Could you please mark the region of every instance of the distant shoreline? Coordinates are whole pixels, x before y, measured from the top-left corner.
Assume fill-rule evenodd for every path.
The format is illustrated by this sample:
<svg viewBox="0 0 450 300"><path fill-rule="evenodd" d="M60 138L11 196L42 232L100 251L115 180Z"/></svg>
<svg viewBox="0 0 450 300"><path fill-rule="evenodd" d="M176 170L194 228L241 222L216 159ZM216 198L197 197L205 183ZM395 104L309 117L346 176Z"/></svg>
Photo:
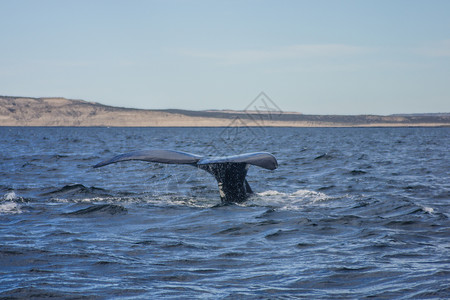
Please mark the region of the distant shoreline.
<svg viewBox="0 0 450 300"><path fill-rule="evenodd" d="M293 112L255 111L212 110L202 111L194 111L177 109L157 110L149 110L109 106L97 103L80 100L73 100L62 98L39 98L0 96L0 127L19 127L251 127L335 127L339 128L362 127L450 127L450 113L414 114L399 114L386 116L372 115L309 115Z"/></svg>
<svg viewBox="0 0 450 300"><path fill-rule="evenodd" d="M353 126L331 126L326 125L322 126L281 126L246 126L249 128L356 128L354 129L361 128L445 128L450 127L450 124L439 124L397 125L382 125L377 124L375 125L367 124L369 125L361 126L357 125ZM232 126L119 126L102 126L96 125L90 126L76 125L78 126L64 125L48 125L50 126L42 125L0 125L0 127L5 128L227 128ZM233 126L236 127L241 127L239 126Z"/></svg>

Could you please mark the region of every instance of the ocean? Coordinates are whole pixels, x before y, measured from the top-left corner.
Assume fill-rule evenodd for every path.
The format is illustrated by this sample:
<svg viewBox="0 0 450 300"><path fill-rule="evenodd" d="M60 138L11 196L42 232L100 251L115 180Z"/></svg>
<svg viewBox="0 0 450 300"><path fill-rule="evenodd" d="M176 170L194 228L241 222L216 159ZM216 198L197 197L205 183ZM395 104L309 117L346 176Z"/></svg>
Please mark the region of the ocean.
<svg viewBox="0 0 450 300"><path fill-rule="evenodd" d="M178 299L182 298L215 299L445 299L450 297L450 128L267 128L263 127L217 128L130 128L0 127L0 299L60 298L71 299ZM251 166L246 177L255 194L242 204L221 205L216 181L210 174L190 166L129 161L94 169L94 165L117 154L144 149L171 149L203 155L225 155L261 151L271 152L278 159L279 167L272 171Z"/></svg>

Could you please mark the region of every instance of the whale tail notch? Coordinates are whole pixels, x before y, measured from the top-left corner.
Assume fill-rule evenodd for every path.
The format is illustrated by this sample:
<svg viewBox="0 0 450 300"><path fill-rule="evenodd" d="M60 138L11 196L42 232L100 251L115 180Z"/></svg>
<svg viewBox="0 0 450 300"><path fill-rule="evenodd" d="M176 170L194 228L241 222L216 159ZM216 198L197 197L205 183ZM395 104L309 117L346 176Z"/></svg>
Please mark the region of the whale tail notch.
<svg viewBox="0 0 450 300"><path fill-rule="evenodd" d="M237 203L245 201L253 192L246 179L247 172L250 166L253 165L270 170L275 170L278 166L276 158L271 153L263 152L249 153L237 155L218 157L205 157L185 152L170 150L143 150L122 154L96 164L94 168L105 166L114 163L131 160L138 160L152 162L171 164L185 164L197 167L213 175L217 181L222 204Z"/></svg>

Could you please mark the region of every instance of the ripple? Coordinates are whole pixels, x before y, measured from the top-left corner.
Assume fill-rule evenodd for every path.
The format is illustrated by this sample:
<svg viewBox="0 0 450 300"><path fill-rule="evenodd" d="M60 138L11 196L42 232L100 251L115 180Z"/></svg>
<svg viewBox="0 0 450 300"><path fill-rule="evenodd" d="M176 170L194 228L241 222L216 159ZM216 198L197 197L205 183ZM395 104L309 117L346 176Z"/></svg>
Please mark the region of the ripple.
<svg viewBox="0 0 450 300"><path fill-rule="evenodd" d="M138 163L119 165L113 170L93 171L91 167L104 156L138 149L144 145L200 153L220 141L220 129L206 128L0 128L0 141L6 148L0 155L0 232L1 298L181 298L280 298L330 299L399 298L446 298L450 290L444 284L448 278L449 223L448 170L448 129L375 128L365 129L339 128L265 128L264 138L248 141L245 151L273 151L279 159L279 168L273 172L253 167L249 168L248 179L255 193L248 201L237 205L221 206L216 183L210 175L192 168Z"/></svg>
<svg viewBox="0 0 450 300"><path fill-rule="evenodd" d="M64 215L71 216L79 216L100 215L104 214L107 215L115 215L117 214L122 215L127 213L127 209L122 206L118 205L108 204L99 204L97 205L93 205L89 207L72 212L64 214Z"/></svg>

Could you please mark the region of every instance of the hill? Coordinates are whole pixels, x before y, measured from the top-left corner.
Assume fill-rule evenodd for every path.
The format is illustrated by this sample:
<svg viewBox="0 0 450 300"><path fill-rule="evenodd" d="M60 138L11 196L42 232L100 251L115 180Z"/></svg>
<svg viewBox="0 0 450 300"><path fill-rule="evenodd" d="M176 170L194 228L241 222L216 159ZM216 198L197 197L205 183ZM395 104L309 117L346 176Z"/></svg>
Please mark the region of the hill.
<svg viewBox="0 0 450 300"><path fill-rule="evenodd" d="M202 127L251 126L280 126L303 127L358 127L381 126L450 126L450 114L446 113L435 114L399 115L384 116L370 115L307 115L296 113L289 113L270 111L196 111L174 109L160 110L149 110L107 106L99 103L80 100L73 100L62 98L39 98L0 96L0 126L104 126L145 127L149 126L162 127Z"/></svg>

